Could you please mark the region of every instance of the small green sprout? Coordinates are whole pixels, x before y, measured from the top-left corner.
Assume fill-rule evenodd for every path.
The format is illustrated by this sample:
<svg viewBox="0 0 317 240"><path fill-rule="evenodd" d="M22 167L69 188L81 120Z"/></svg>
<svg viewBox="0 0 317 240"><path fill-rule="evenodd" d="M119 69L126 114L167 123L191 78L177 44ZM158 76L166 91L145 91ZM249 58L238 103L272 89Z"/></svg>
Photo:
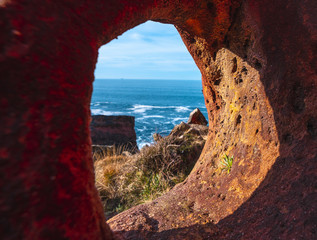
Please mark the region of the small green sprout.
<svg viewBox="0 0 317 240"><path fill-rule="evenodd" d="M233 156L229 157L226 153L221 163L224 166L220 169L223 171L227 171L228 175L230 173L232 166L233 160Z"/></svg>

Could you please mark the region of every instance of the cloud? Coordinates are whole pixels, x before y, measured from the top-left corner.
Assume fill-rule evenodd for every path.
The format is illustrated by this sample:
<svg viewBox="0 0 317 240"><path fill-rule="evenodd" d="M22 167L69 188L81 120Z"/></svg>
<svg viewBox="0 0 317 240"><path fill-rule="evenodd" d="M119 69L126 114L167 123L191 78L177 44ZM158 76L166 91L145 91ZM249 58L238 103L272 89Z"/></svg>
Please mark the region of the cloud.
<svg viewBox="0 0 317 240"><path fill-rule="evenodd" d="M99 49L99 56L95 74L95 78L156 78L156 76L166 79L191 79L196 80L200 79L200 73L192 58L187 50L174 26L150 21L128 31L114 40Z"/></svg>

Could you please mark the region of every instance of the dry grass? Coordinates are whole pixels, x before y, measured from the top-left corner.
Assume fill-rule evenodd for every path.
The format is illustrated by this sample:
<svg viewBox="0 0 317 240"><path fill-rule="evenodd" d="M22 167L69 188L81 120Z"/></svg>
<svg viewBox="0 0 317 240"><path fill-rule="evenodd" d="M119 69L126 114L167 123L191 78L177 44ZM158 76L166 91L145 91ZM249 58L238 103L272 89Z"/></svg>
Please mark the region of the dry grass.
<svg viewBox="0 0 317 240"><path fill-rule="evenodd" d="M181 141L171 138L166 137L161 139L154 144L150 146L142 148L139 153L129 156L125 156L122 154L124 147L115 148L105 151L94 156L95 174L96 186L100 194L101 198L105 203L105 209L106 215L110 216L134 206L154 199L165 193L178 183L182 182L189 173L193 166L184 157L186 151L190 151L192 142L187 138Z"/></svg>

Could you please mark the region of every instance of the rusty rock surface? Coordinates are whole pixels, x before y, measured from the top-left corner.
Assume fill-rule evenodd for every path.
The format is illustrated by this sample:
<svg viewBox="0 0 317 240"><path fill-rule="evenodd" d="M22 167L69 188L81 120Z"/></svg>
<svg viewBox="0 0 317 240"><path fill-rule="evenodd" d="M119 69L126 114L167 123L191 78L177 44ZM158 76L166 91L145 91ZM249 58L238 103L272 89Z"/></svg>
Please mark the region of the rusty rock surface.
<svg viewBox="0 0 317 240"><path fill-rule="evenodd" d="M0 120L0 239L257 239L316 239L317 166L317 69L317 2L313 0L296 1L292 0L117 0L36 1L6 0L0 2ZM93 76L99 48L127 30L148 20L174 24L177 28L201 72L204 96L209 116L209 135L201 156L188 178L165 195L150 203L135 207L112 218L106 224L94 183L89 130L90 104ZM221 162L225 154L234 156L232 169L229 174L221 171Z"/></svg>

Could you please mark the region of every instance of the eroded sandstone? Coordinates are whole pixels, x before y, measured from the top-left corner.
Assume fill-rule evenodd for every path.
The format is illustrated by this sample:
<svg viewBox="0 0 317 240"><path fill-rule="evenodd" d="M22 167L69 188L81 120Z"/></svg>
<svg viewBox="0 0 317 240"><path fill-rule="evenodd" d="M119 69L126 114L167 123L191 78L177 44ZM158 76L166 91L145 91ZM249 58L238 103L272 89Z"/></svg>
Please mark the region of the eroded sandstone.
<svg viewBox="0 0 317 240"><path fill-rule="evenodd" d="M209 113L209 135L202 154L189 177L167 194L150 203L135 207L116 216L108 223L118 237L131 239L316 239L316 207L317 113L316 109L317 59L317 3L313 0L298 1L286 0L184 0L178 1L146 0L42 1L33 1L12 0L0 2L0 67L1 77L0 100L0 156L1 160L0 203L0 234L2 239L113 239L114 237L104 219L101 204L94 186L89 130L90 104L94 68L96 63L98 48L129 29L149 19L167 23L175 24L201 72L206 105ZM232 170L229 174L220 171L220 163L224 154L234 155Z"/></svg>

